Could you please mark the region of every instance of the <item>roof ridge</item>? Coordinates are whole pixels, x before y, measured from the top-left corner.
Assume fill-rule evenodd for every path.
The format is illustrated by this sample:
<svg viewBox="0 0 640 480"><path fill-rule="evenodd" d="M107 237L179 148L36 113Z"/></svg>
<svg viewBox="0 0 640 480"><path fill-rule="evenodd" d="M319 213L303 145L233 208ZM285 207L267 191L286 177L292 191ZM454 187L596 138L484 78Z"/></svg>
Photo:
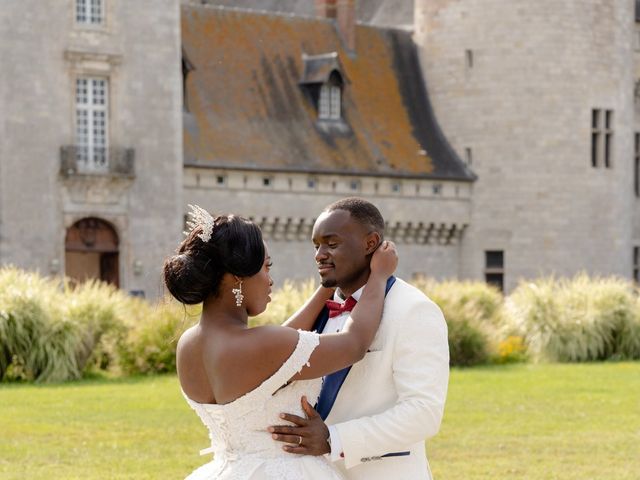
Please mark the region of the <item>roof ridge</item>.
<svg viewBox="0 0 640 480"><path fill-rule="evenodd" d="M328 23L336 23L335 19L319 17L319 16L270 10L262 9L255 9L247 7L231 6L208 3L185 3L183 7L194 8L202 7L214 10L252 14L277 17L281 17L304 20L310 20ZM414 32L414 25L385 25L369 23L356 20L355 25L359 27L369 28L379 30L397 30L405 32Z"/></svg>
<svg viewBox="0 0 640 480"><path fill-rule="evenodd" d="M356 26L359 27L369 28L373 29L386 31L391 30L396 31L407 32L411 33L415 30L413 25L387 25L375 24L363 22L356 22Z"/></svg>
<svg viewBox="0 0 640 480"><path fill-rule="evenodd" d="M201 7L215 10L253 14L300 19L303 20L311 20L332 23L334 19L328 19L312 15L308 15L302 14L268 10L253 9L245 7L229 6L205 3L194 4L190 3L186 4L183 4L184 7L193 8Z"/></svg>

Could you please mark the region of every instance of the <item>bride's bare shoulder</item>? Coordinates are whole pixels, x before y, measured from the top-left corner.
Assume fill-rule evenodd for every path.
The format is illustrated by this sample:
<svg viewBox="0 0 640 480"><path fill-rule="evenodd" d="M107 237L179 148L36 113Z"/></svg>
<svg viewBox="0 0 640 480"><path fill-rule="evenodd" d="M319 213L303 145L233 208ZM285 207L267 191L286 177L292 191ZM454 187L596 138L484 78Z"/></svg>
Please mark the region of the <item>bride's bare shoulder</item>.
<svg viewBox="0 0 640 480"><path fill-rule="evenodd" d="M180 337L177 344L177 353L179 354L182 352L191 348L196 344L200 343L201 339L201 334L200 329L198 325L194 325L183 332Z"/></svg>
<svg viewBox="0 0 640 480"><path fill-rule="evenodd" d="M295 329L279 326L269 325L251 328L243 331L243 335L239 335L234 338L233 344L228 346L236 349L244 355L251 357L263 358L273 356L277 359L281 359L284 354L291 353L291 349L296 346L298 339L298 333Z"/></svg>
<svg viewBox="0 0 640 480"><path fill-rule="evenodd" d="M298 339L298 334L296 330L284 327L270 326L264 326L234 332L217 339L208 338L209 346L205 345L203 351L203 359L211 382L215 387L215 397L221 403L227 403L256 388L266 379L275 373L290 356L295 349Z"/></svg>

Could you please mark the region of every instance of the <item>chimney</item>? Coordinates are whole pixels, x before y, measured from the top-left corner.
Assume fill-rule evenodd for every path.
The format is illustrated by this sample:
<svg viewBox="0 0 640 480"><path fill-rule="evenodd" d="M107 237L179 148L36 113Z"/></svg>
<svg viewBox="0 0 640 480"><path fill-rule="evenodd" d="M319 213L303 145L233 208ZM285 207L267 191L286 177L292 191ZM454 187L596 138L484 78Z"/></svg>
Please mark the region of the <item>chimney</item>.
<svg viewBox="0 0 640 480"><path fill-rule="evenodd" d="M356 13L355 9L356 0L315 0L316 15L321 18L336 19L338 30L346 47L351 51L355 51L355 33Z"/></svg>

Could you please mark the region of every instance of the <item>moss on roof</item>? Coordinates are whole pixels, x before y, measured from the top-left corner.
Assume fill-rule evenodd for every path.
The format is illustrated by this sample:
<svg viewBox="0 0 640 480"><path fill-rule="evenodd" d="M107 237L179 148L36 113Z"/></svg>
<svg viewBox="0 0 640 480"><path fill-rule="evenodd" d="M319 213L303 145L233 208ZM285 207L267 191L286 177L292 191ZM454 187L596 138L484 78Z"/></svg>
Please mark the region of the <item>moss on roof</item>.
<svg viewBox="0 0 640 480"><path fill-rule="evenodd" d="M430 177L470 180L474 178L447 143L438 126L429 103L417 58L417 52L408 32L356 25L356 54L350 54L344 49L333 22L321 19L245 11L207 6L182 5L182 33L183 51L194 68L188 75L186 88L189 117L184 130L185 162L190 165L280 170ZM317 120L317 112L309 86L301 84L304 71L303 55L320 55L336 52L343 75L346 79L342 100L343 122L337 125Z"/></svg>

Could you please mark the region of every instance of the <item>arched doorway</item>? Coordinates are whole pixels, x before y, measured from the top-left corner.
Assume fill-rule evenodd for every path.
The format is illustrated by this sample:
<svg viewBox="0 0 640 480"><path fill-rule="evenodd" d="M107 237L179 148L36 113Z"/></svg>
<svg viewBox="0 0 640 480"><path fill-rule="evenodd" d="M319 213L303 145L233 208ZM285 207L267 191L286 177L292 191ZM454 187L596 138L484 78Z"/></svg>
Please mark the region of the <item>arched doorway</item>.
<svg viewBox="0 0 640 480"><path fill-rule="evenodd" d="M98 218L90 217L79 220L67 230L65 242L65 275L78 282L82 282L91 279L98 279L119 286L118 236L114 228L107 222Z"/></svg>

